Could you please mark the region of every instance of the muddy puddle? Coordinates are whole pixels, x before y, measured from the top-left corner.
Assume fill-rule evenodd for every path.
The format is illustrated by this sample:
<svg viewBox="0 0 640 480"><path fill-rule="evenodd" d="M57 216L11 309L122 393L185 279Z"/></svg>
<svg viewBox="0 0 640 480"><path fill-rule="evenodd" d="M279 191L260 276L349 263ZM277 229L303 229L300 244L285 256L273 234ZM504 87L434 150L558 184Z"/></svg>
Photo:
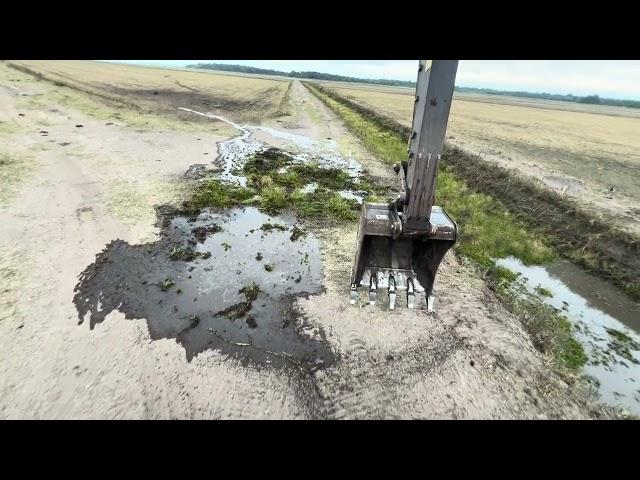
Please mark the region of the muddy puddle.
<svg viewBox="0 0 640 480"><path fill-rule="evenodd" d="M309 232L293 235L299 228L292 217L272 218L251 207L220 213L203 212L195 218L175 217L168 222L159 241L140 245L131 245L121 240L112 241L81 275L74 300L81 322L88 321L91 328L104 321L109 313L115 310L122 311L127 319L145 319L152 339L172 338L184 347L188 361L206 349L211 348L263 363L294 362L313 369L332 364L334 357L321 331L306 326L293 307L296 296L314 294L321 292L322 272L318 240ZM266 224L278 226L266 231L260 228Z"/></svg>
<svg viewBox="0 0 640 480"><path fill-rule="evenodd" d="M122 312L127 319L145 319L152 339L174 339L185 349L187 360L208 349L216 349L249 362L301 366L311 370L331 365L336 359L321 330L309 324L295 309L295 298L320 293L322 289L322 268L319 241L290 215L267 216L252 206L220 212L205 210L193 218L174 214L162 217L159 241L133 246L121 240L113 240L80 275L74 299L81 324L87 322L92 329L115 310ZM340 157L335 142L321 144L304 136L262 127L240 125L221 117L184 108L182 110L228 123L239 130L240 135L218 144L218 155L212 165L192 165L184 176L193 180L212 175L224 181L244 186L247 180L241 172L245 162L258 152L271 146L253 136L257 131L286 141L293 149L280 152L290 157L293 164L311 162L326 168L340 168L356 179L363 171L355 160ZM346 190L340 194L362 201L357 192Z"/></svg>
<svg viewBox="0 0 640 480"><path fill-rule="evenodd" d="M582 343L589 358L584 372L599 391L602 400L608 404L622 407L636 415L640 415L640 305L636 303L604 281L585 272L567 261L558 261L546 266L526 266L516 258L498 259L497 264L520 274L528 291L537 294L544 302L560 311L576 326L576 339Z"/></svg>

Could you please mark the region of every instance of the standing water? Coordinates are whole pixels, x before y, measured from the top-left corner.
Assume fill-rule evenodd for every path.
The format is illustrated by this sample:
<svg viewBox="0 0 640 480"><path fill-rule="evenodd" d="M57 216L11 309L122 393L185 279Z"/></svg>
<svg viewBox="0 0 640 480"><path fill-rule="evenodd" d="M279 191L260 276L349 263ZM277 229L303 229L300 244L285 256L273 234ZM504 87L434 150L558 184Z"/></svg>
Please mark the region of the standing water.
<svg viewBox="0 0 640 480"><path fill-rule="evenodd" d="M520 274L525 286L529 292L538 294L545 303L560 311L572 322L576 330L576 338L584 347L589 359L583 371L598 388L603 401L611 405L619 406L640 416L640 306L608 283L589 274L567 261L558 261L546 266L526 266L520 260L511 257L497 260L496 264Z"/></svg>

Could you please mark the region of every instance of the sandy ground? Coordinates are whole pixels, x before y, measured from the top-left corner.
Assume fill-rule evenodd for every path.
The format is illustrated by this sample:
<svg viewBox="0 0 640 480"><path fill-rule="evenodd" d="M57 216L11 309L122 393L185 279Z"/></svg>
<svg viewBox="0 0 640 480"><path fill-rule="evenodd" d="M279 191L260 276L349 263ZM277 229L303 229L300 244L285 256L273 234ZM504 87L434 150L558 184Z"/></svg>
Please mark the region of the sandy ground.
<svg viewBox="0 0 640 480"><path fill-rule="evenodd" d="M355 228L320 230L327 292L298 302L309 321L321 326L340 359L334 366L312 373L245 365L211 349L187 362L183 348L170 339L151 341L144 320L127 320L116 310L93 330L79 324L72 298L78 275L110 241L120 238L132 244L152 240L157 233L153 206L180 199L180 177L191 164L209 162L222 135L164 130L135 130L118 123L111 125L53 104L48 109L26 110L15 107L19 93L51 88L24 75L19 89L0 87L0 121L17 120L21 130L3 138L3 150L33 156L31 169L18 185L14 197L0 207L0 356L0 418L514 418L590 418L596 412L583 402L581 393L552 372L513 316L509 315L473 274L448 254L436 286L440 311L434 317L403 309L392 312L375 307L349 307L347 300L347 280L355 247ZM375 173L384 168L367 154L328 110L295 81L289 94L293 115L269 124L318 139L330 137Z"/></svg>

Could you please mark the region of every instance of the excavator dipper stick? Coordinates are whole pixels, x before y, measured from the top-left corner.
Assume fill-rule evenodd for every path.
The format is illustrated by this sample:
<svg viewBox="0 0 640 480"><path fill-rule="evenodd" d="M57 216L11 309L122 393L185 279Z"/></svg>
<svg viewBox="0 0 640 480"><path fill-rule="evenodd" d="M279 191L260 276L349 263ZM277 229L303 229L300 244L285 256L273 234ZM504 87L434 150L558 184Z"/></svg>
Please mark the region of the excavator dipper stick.
<svg viewBox="0 0 640 480"><path fill-rule="evenodd" d="M406 291L406 303L409 308L415 308L418 303L415 296L424 294L427 310L434 310L433 285L439 264L446 253L455 243L457 236L457 226L441 207L434 206L436 174L443 148L458 62L450 60L422 61L419 64L411 134L409 139L408 160L394 167L400 181L400 195L389 204L363 203L359 225L357 251L351 277L351 303L355 304L358 298L358 287L363 286L369 289L369 303L373 305L378 299L378 292L386 289L389 297L389 308L395 310L397 291Z"/></svg>

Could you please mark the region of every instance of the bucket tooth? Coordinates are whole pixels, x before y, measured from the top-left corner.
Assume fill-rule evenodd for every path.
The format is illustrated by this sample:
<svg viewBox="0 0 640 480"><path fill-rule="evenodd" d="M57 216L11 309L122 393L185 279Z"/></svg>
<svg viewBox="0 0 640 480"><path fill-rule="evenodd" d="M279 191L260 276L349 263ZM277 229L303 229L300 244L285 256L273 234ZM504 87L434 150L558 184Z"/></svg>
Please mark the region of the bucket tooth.
<svg viewBox="0 0 640 480"><path fill-rule="evenodd" d="M435 312L435 295L432 293L426 295L427 309L428 312L433 313Z"/></svg>
<svg viewBox="0 0 640 480"><path fill-rule="evenodd" d="M413 280L410 277L407 281L407 304L408 308L413 309L415 308L415 293Z"/></svg>
<svg viewBox="0 0 640 480"><path fill-rule="evenodd" d="M349 301L351 305L355 305L356 302L358 298L357 284L352 284L350 290L350 299Z"/></svg>
<svg viewBox="0 0 640 480"><path fill-rule="evenodd" d="M388 285L389 303L389 307L390 311L395 309L396 294L396 288L395 279L393 276L389 276Z"/></svg>
<svg viewBox="0 0 640 480"><path fill-rule="evenodd" d="M377 298L377 273L372 272L370 279L369 297L369 301L370 305L375 305Z"/></svg>

